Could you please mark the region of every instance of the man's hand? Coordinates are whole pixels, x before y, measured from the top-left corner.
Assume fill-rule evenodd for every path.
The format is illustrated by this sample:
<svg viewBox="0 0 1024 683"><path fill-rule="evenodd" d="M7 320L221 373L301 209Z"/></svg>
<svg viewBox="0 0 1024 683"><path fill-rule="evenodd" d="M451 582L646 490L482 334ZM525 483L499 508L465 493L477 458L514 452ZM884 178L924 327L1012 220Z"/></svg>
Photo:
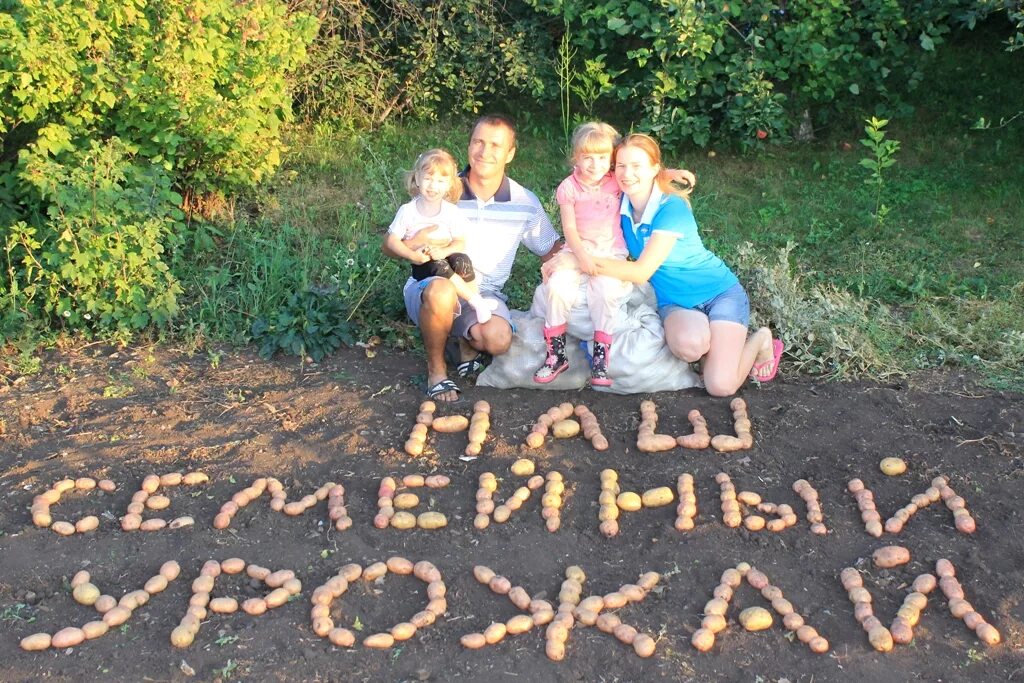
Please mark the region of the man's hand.
<svg viewBox="0 0 1024 683"><path fill-rule="evenodd" d="M414 252L413 257L409 259L413 263L419 265L429 262L432 258L429 253L429 248L425 247L423 251Z"/></svg>

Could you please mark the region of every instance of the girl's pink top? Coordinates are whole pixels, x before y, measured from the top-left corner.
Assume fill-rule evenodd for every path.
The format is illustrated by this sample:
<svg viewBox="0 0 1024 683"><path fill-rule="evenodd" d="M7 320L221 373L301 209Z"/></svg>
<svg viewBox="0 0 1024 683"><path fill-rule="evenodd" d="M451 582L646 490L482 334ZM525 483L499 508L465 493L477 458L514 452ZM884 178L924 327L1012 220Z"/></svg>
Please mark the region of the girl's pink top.
<svg viewBox="0 0 1024 683"><path fill-rule="evenodd" d="M612 174L605 175L597 188L589 188L582 183L576 170L557 187L556 198L559 205L572 205L575 214L577 233L584 243L588 253L595 256L613 256L623 258L627 252L620 223L620 206L621 192Z"/></svg>

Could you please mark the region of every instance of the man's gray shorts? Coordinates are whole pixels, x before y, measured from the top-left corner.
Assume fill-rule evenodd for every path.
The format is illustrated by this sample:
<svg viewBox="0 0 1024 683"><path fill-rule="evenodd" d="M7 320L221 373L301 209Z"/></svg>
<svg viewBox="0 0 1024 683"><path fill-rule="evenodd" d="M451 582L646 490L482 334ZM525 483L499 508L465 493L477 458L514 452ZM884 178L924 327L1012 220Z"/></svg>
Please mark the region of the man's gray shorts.
<svg viewBox="0 0 1024 683"><path fill-rule="evenodd" d="M445 278L428 278L421 281L412 281L404 289L404 299L407 313L411 321L418 326L420 310L422 306L422 291L432 280ZM456 307L451 336L459 338L469 338L469 329L478 322L476 312L472 307L459 302ZM489 293L482 293L483 297L497 302L497 308L493 311L492 315L503 319L511 325L510 312L505 301L496 295Z"/></svg>

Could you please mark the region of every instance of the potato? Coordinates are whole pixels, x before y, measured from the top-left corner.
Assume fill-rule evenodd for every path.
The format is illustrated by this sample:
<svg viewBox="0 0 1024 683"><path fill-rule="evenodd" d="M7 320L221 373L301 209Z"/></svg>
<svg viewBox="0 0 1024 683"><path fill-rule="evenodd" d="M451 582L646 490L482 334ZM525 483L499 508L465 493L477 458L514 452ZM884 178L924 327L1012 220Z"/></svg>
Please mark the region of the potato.
<svg viewBox="0 0 1024 683"><path fill-rule="evenodd" d="M373 581L386 575L388 571L386 563L382 562L376 562L366 567L363 571L363 579L367 581Z"/></svg>
<svg viewBox="0 0 1024 683"><path fill-rule="evenodd" d="M159 531L167 526L166 520L159 518L151 518L140 523L139 530L148 532L153 531Z"/></svg>
<svg viewBox="0 0 1024 683"><path fill-rule="evenodd" d="M653 453L671 450L677 446L677 441L675 437L665 434L654 434L642 433L638 436L637 443L637 448L642 452Z"/></svg>
<svg viewBox="0 0 1024 683"><path fill-rule="evenodd" d="M743 610L739 615L739 622L747 631L758 631L768 629L773 623L773 618L770 612L760 607L750 607Z"/></svg>
<svg viewBox="0 0 1024 683"><path fill-rule="evenodd" d="M146 499L145 505L148 509L155 510L163 510L170 506L171 502L167 496L159 495L153 495Z"/></svg>
<svg viewBox="0 0 1024 683"><path fill-rule="evenodd" d="M196 485L208 482L210 477L205 473L196 471L197 472L190 472L183 475L181 483L185 485Z"/></svg>
<svg viewBox="0 0 1024 683"><path fill-rule="evenodd" d="M363 642L364 647L375 649L386 649L391 647L394 645L395 639L391 633L378 633L368 636Z"/></svg>
<svg viewBox="0 0 1024 683"><path fill-rule="evenodd" d="M511 618L505 623L507 634L514 635L523 633L529 630L534 626L532 615L524 615L520 614Z"/></svg>
<svg viewBox="0 0 1024 683"><path fill-rule="evenodd" d="M228 597L220 597L211 599L209 606L209 611L220 614L230 614L235 613L238 609L238 603L236 599Z"/></svg>
<svg viewBox="0 0 1024 683"><path fill-rule="evenodd" d="M126 622L131 616L132 610L120 604L103 614L103 621L111 628L119 626Z"/></svg>
<svg viewBox="0 0 1024 683"><path fill-rule="evenodd" d="M999 631L993 626L987 623L982 623L976 630L977 637L983 642L989 645L995 645L999 643L1001 639Z"/></svg>
<svg viewBox="0 0 1024 683"><path fill-rule="evenodd" d="M890 627L890 632L893 642L899 644L909 644L913 639L913 632L911 624L898 616L892 623Z"/></svg>
<svg viewBox="0 0 1024 683"><path fill-rule="evenodd" d="M494 592L501 595L508 594L511 590L511 584L510 580L503 576L495 575L488 582L488 587Z"/></svg>
<svg viewBox="0 0 1024 683"><path fill-rule="evenodd" d="M234 557L223 560L220 563L222 573L229 575L233 575L241 573L246 569L246 562L242 558Z"/></svg>
<svg viewBox="0 0 1024 683"><path fill-rule="evenodd" d="M96 530L99 525L99 521L98 517L91 515L79 519L75 524L75 529L77 533L87 533Z"/></svg>
<svg viewBox="0 0 1024 683"><path fill-rule="evenodd" d="M408 492L404 492L396 495L393 500L393 506L397 509L402 510L412 508L418 505L420 501L419 497L414 493Z"/></svg>
<svg viewBox="0 0 1024 683"><path fill-rule="evenodd" d="M882 472L888 476L897 476L904 473L906 471L907 467L905 462L899 458L895 457L886 457L879 462L879 467Z"/></svg>
<svg viewBox="0 0 1024 683"><path fill-rule="evenodd" d="M467 429L469 425L469 419L462 415L448 415L450 416L435 417L432 422L431 427L436 431L442 433L454 433L463 431ZM386 634L377 634L381 636Z"/></svg>
<svg viewBox="0 0 1024 683"><path fill-rule="evenodd" d="M714 633L718 633L724 630L727 626L727 619L722 615L705 615L702 620L701 627L706 629Z"/></svg>
<svg viewBox="0 0 1024 683"><path fill-rule="evenodd" d="M270 609L277 608L284 604L290 599L291 595L285 588L276 588L265 596L264 600L269 610Z"/></svg>
<svg viewBox="0 0 1024 683"><path fill-rule="evenodd" d="M172 520L168 525L168 528L173 529L179 529L195 525L194 517L188 516L182 516Z"/></svg>
<svg viewBox="0 0 1024 683"><path fill-rule="evenodd" d="M242 611L252 616L258 616L266 612L268 608L267 604L263 598L248 598L241 605Z"/></svg>
<svg viewBox="0 0 1024 683"><path fill-rule="evenodd" d="M517 476L529 476L533 474L535 470L535 465L533 461L525 458L517 459L511 466L510 469L513 474Z"/></svg>
<svg viewBox="0 0 1024 683"><path fill-rule="evenodd" d="M47 649L51 646L52 638L50 634L46 633L38 633L25 637L20 642L20 647L26 651L39 651Z"/></svg>
<svg viewBox="0 0 1024 683"><path fill-rule="evenodd" d="M336 646L343 647L351 647L355 642L355 634L350 630L343 628L332 628L327 635L327 636L331 643Z"/></svg>
<svg viewBox="0 0 1024 683"><path fill-rule="evenodd" d="M658 507L670 504L674 501L674 494L671 488L665 486L653 488L646 491L641 494L641 502L644 507Z"/></svg>
<svg viewBox="0 0 1024 683"><path fill-rule="evenodd" d="M873 560L876 566L880 568L891 568L910 562L910 552L906 547L892 545L883 547L876 550L873 554Z"/></svg>
<svg viewBox="0 0 1024 683"><path fill-rule="evenodd" d="M390 633L394 640L395 641L402 641L407 640L413 637L417 631L417 627L413 624L409 622L402 622L397 624L390 629Z"/></svg>
<svg viewBox="0 0 1024 683"><path fill-rule="evenodd" d="M207 575L200 575L194 579L191 586L193 593L208 593L212 591L215 581L215 577Z"/></svg>
<svg viewBox="0 0 1024 683"><path fill-rule="evenodd" d="M86 640L94 639L106 634L109 628L102 620L95 620L86 623L81 628Z"/></svg>
<svg viewBox="0 0 1024 683"><path fill-rule="evenodd" d="M632 645L639 634L636 628L627 624L621 624L613 630L613 635L621 642L627 645Z"/></svg>
<svg viewBox="0 0 1024 683"><path fill-rule="evenodd" d="M63 536L70 536L77 532L74 525L66 521L58 521L53 523L50 527L53 531Z"/></svg>
<svg viewBox="0 0 1024 683"><path fill-rule="evenodd" d="M769 584L768 576L756 568L750 568L746 574L746 579L750 586L757 590L761 590Z"/></svg>
<svg viewBox="0 0 1024 683"><path fill-rule="evenodd" d="M890 652L893 648L894 644L891 632L883 626L876 626L869 631L868 636L869 641L873 648L880 652Z"/></svg>
<svg viewBox="0 0 1024 683"><path fill-rule="evenodd" d="M691 638L691 643L695 649L702 652L706 652L713 647L715 640L715 634L707 628L700 628L695 631Z"/></svg>
<svg viewBox="0 0 1024 683"><path fill-rule="evenodd" d="M189 628L182 626L178 626L171 632L170 640L173 646L180 648L185 648L192 644L194 640L194 634Z"/></svg>
<svg viewBox="0 0 1024 683"><path fill-rule="evenodd" d="M804 625L804 619L797 612L793 612L783 617L783 623L784 627L794 632Z"/></svg>
<svg viewBox="0 0 1024 683"><path fill-rule="evenodd" d="M568 419L565 419L554 422L551 429L552 433L555 438L570 438L576 436L580 431L580 425L576 420Z"/></svg>
<svg viewBox="0 0 1024 683"><path fill-rule="evenodd" d="M460 643L467 649L479 649L488 644L488 642L484 634L478 633L464 634L460 639Z"/></svg>
<svg viewBox="0 0 1024 683"><path fill-rule="evenodd" d="M636 511L641 509L644 504L640 495L634 492L623 492L618 495L616 499L616 503L619 508L625 511Z"/></svg>
<svg viewBox="0 0 1024 683"><path fill-rule="evenodd" d="M746 529L753 532L762 531L766 526L767 522L764 517L757 515L749 515L743 519L743 524Z"/></svg>
<svg viewBox="0 0 1024 683"><path fill-rule="evenodd" d="M390 518L389 523L391 527L401 530L406 530L414 528L417 524L416 516L412 513L405 511L395 512L393 517ZM388 524L383 525L387 526Z"/></svg>
<svg viewBox="0 0 1024 683"><path fill-rule="evenodd" d="M807 643L812 652L819 654L822 654L828 651L830 647L829 641L823 637L819 636L816 636Z"/></svg>
<svg viewBox="0 0 1024 683"><path fill-rule="evenodd" d="M447 518L443 513L437 512L424 512L417 516L416 524L423 529L433 530L447 526Z"/></svg>
<svg viewBox="0 0 1024 683"><path fill-rule="evenodd" d="M507 632L507 629L505 623L495 622L487 627L484 632L483 635L487 644L494 644L503 640Z"/></svg>
<svg viewBox="0 0 1024 683"><path fill-rule="evenodd" d="M100 614L104 614L111 609L117 606L117 599L110 595L101 595L93 605L94 609Z"/></svg>

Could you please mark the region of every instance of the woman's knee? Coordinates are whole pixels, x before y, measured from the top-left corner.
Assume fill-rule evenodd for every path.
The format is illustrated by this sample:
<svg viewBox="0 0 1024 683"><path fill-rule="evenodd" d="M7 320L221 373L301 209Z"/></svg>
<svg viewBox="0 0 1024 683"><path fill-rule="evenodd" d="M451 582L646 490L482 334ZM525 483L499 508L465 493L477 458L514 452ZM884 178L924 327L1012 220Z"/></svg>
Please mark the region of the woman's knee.
<svg viewBox="0 0 1024 683"><path fill-rule="evenodd" d="M710 372L705 368L703 380L707 393L712 396L717 397L725 397L732 396L740 387L736 380L735 376L729 376L729 373Z"/></svg>
<svg viewBox="0 0 1024 683"><path fill-rule="evenodd" d="M710 335L694 335L670 335L666 340L670 350L674 356L686 362L695 362L707 354L710 348Z"/></svg>

